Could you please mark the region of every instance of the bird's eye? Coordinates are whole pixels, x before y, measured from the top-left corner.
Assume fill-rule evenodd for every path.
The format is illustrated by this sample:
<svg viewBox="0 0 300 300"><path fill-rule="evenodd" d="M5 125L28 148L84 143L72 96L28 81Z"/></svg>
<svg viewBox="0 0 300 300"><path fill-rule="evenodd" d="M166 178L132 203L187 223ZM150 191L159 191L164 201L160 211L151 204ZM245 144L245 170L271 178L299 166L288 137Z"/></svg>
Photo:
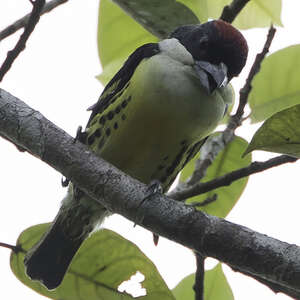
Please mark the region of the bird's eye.
<svg viewBox="0 0 300 300"><path fill-rule="evenodd" d="M202 37L199 41L199 47L203 48L207 48L209 44L208 38L206 37Z"/></svg>

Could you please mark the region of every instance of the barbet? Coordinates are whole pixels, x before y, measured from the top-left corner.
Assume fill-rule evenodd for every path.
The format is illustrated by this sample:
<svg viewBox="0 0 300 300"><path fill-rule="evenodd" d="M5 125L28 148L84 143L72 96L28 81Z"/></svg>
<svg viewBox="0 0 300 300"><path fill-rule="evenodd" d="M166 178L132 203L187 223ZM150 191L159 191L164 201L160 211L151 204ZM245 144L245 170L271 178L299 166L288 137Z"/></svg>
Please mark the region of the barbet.
<svg viewBox="0 0 300 300"><path fill-rule="evenodd" d="M93 151L103 158L128 174L146 184L150 184L154 180L159 181L165 191L169 188L178 173L199 150L204 140L215 128L223 117L228 106L232 101L232 91L228 82L240 73L246 62L248 50L247 44L241 33L229 24L217 19L200 25L188 25L177 28L168 38L157 43L145 44L132 53L122 67L105 88L97 103L91 107L92 112L85 131L81 136L81 140ZM42 283L49 289L54 289L61 283L71 261L80 246L93 230L109 214L105 208L70 184L67 194L57 215L50 228L41 239L27 254L25 258L26 271L29 277Z"/></svg>

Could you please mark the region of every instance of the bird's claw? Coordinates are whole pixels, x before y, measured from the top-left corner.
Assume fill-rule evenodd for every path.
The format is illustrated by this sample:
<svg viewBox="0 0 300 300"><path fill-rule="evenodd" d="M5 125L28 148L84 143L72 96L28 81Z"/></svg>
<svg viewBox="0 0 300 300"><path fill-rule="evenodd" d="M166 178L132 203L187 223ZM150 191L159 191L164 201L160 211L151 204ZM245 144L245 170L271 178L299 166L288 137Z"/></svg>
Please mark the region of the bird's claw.
<svg viewBox="0 0 300 300"><path fill-rule="evenodd" d="M76 135L73 142L76 143L74 142L78 141L82 143L85 144L86 139L87 135L85 131L84 133L82 130L82 126L78 126L76 133Z"/></svg>
<svg viewBox="0 0 300 300"><path fill-rule="evenodd" d="M148 186L147 187L146 191L145 196L142 200L138 205L137 210L137 214L136 219L134 223L134 226L136 226L136 223L141 223L143 220L144 216L139 213L139 208L148 200L152 197L157 194L161 194L163 193L163 189L161 183L157 180L152 180Z"/></svg>
<svg viewBox="0 0 300 300"><path fill-rule="evenodd" d="M140 214L139 213L139 208L148 200L153 196L157 194L162 194L163 192L163 188L161 184L158 180L152 180L148 186L147 187L146 194L145 196L140 203L138 207L136 220L134 224L135 227L137 222L142 222L144 216ZM153 241L155 245L156 246L157 246L159 239L159 235L153 233Z"/></svg>
<svg viewBox="0 0 300 300"><path fill-rule="evenodd" d="M70 180L67 178L62 177L61 179L61 183L62 187L67 187L69 184Z"/></svg>

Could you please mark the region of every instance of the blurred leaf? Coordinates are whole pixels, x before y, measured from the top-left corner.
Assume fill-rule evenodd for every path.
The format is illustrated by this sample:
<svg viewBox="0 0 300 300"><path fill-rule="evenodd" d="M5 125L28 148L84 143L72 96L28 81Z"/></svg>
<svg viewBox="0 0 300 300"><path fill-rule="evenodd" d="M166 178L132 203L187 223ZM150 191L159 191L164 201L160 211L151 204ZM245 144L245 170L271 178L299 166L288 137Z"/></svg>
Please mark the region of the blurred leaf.
<svg viewBox="0 0 300 300"><path fill-rule="evenodd" d="M235 300L231 289L223 272L221 264L219 263L212 270L205 271L204 284L204 300ZM183 279L173 290L173 293L177 300L194 300L195 296L193 288L195 281L195 274L191 274Z"/></svg>
<svg viewBox="0 0 300 300"><path fill-rule="evenodd" d="M25 275L24 264L24 253L20 252L11 254L11 268L18 279L26 285L41 294L50 298L60 300L79 300L83 299L96 300L102 299L111 300L109 299L119 300L134 299L134 297L124 292L118 292L118 286L123 282L129 280L131 276L139 272L143 274L145 278L141 283L142 287L146 289L147 295L139 297L139 299L151 300L157 299L170 300L174 298L152 262L139 250L137 246L115 233L109 230L102 230L95 233L83 243L71 264L69 269L61 285L55 291L49 291L37 282L32 281ZM29 228L22 232L18 239L17 244L21 246L25 251L29 250L40 238L50 224L41 224Z"/></svg>
<svg viewBox="0 0 300 300"><path fill-rule="evenodd" d="M103 71L101 75L97 77L104 84L106 84L120 68L130 54L138 47L146 43L159 41L159 40L138 24L119 7L109 0L101 0L99 8L98 25L98 50L99 56L103 69Z"/></svg>
<svg viewBox="0 0 300 300"><path fill-rule="evenodd" d="M153 42L157 42L158 38L153 35L139 24L131 17L125 13L122 9L111 1L107 0L101 0L99 8L98 27L98 51L103 71L97 78L105 85L113 76L117 72L128 57L136 48L146 43ZM158 1L158 0L153 1L141 0L137 1L133 0L129 1L119 0L114 0L128 12L141 22L148 28L152 28L151 32L165 36L176 27L188 23L199 23L197 17L184 5L173 0Z"/></svg>
<svg viewBox="0 0 300 300"><path fill-rule="evenodd" d="M249 104L252 110L251 117L252 122L257 122L262 121L279 111L300 103L300 78L299 74L300 62L300 45L294 45L278 51L272 54L265 59L262 64L261 70L255 77L252 84L253 88L249 96Z"/></svg>
<svg viewBox="0 0 300 300"><path fill-rule="evenodd" d="M263 123L263 125L257 130L252 139L248 147L245 152L246 154L254 150L262 150L286 154L298 157L300 157L300 104L297 105L279 112L275 114Z"/></svg>
<svg viewBox="0 0 300 300"><path fill-rule="evenodd" d="M200 210L204 211L209 214L223 218L228 214L238 200L246 186L249 177L237 180L230 185L231 186L222 187L204 194L189 198L185 203L200 203L209 197L211 197L215 194L217 194L217 200L204 206L197 208ZM233 141L226 146L224 150L219 153L212 165L208 168L206 176L203 178L202 182L206 182L228 173L234 170L248 166L251 162L251 156L249 155L243 158L241 157L248 144L245 140L240 137L236 137ZM195 162L199 157L199 153L195 158L190 161L180 174L180 181L186 181L191 175L195 168Z"/></svg>
<svg viewBox="0 0 300 300"><path fill-rule="evenodd" d="M241 12L233 23L234 26L240 29L246 29L260 27L267 27L272 24L280 26L284 26L281 21L281 16L282 0L251 0L245 7ZM228 1L229 4L232 1Z"/></svg>
<svg viewBox="0 0 300 300"><path fill-rule="evenodd" d="M257 27L263 27L270 26L271 23L282 26L280 17L281 13L281 0L251 0L245 7L241 12L233 23L234 26L240 29L247 29ZM197 15L201 22L201 23L206 22L210 19L217 19L221 16L224 6L229 5L233 0L216 0L212 1L208 0L178 0L187 6Z"/></svg>
<svg viewBox="0 0 300 300"><path fill-rule="evenodd" d="M142 26L154 35L162 39L167 37L173 30L179 26L189 24L198 24L199 21L195 14L185 5L175 0L151 0L153 1L145 0L112 0L117 4L129 15L134 19Z"/></svg>

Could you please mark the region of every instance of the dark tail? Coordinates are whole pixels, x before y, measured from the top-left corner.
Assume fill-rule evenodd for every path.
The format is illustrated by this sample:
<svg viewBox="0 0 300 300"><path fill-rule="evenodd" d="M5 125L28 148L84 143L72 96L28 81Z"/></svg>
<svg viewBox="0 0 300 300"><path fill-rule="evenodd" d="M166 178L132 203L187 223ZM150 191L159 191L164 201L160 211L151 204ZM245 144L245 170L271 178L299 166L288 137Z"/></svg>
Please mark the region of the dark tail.
<svg viewBox="0 0 300 300"><path fill-rule="evenodd" d="M91 231L95 228L96 224L101 224L103 220L108 213L104 207L78 190L75 195L71 184L67 195L63 200L62 205L52 225L48 231L35 246L27 252L24 261L27 275L34 280L38 280L50 290L54 289L60 285L74 256L83 242L89 235Z"/></svg>
<svg viewBox="0 0 300 300"><path fill-rule="evenodd" d="M49 290L54 289L61 283L68 268L75 254L84 240L85 237L73 239L65 235L62 225L55 222L50 229L40 241L37 245L32 248L27 254L24 261L26 268L26 273L31 279L39 281L46 286Z"/></svg>

